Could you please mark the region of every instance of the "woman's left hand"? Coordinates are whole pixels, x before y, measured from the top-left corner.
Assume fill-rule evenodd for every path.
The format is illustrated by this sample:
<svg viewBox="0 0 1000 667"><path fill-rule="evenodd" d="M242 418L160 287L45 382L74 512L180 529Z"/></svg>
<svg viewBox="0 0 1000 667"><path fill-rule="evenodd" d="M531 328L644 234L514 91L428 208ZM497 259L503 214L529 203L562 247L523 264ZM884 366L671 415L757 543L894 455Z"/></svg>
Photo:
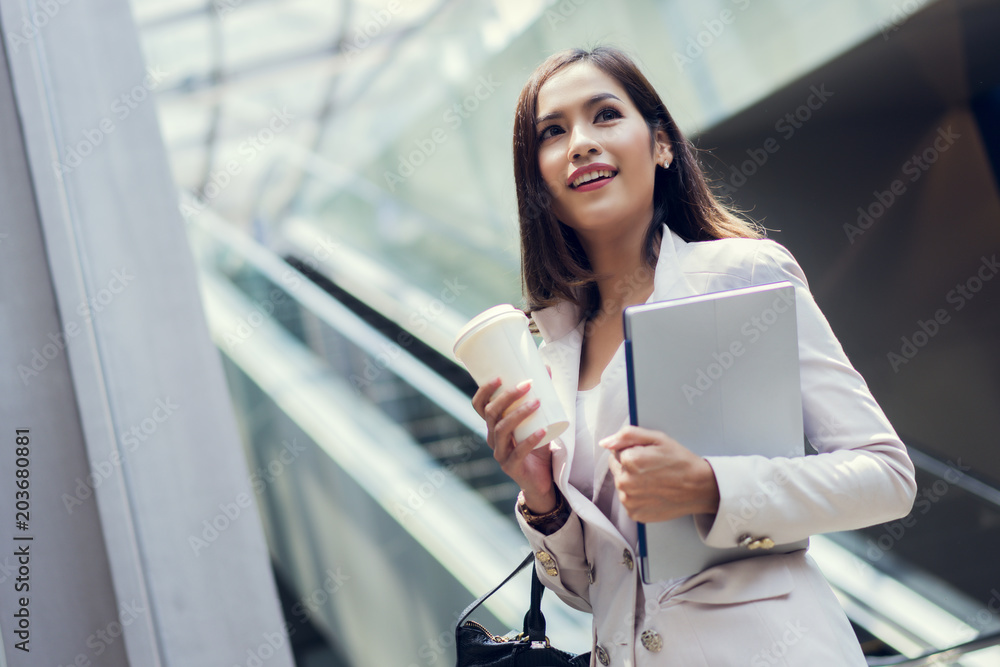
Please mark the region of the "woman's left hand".
<svg viewBox="0 0 1000 667"><path fill-rule="evenodd" d="M634 426L626 426L613 435L601 440L599 444L612 452L610 466L622 505L633 520L646 523L664 521L691 514L716 513L719 505L719 491L713 470L707 460L695 454L661 431L646 429Z"/></svg>

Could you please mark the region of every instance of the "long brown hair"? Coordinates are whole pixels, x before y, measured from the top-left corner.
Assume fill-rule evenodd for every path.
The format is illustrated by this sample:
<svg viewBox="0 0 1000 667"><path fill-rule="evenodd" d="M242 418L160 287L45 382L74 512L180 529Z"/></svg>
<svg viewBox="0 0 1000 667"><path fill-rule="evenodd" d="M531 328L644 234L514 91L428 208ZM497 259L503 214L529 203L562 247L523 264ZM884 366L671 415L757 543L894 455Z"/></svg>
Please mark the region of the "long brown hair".
<svg viewBox="0 0 1000 667"><path fill-rule="evenodd" d="M577 48L555 53L538 66L523 87L516 106L513 139L513 157L521 242L522 282L527 314L566 300L576 303L589 315L596 311L600 299L594 273L574 230L557 220L551 209L552 197L541 175L538 159L538 139L535 123L539 90L550 77L565 67L582 61L592 64L622 85L650 128L651 150L656 130L665 129L672 146L674 159L667 170L656 166L653 198L654 212L645 237L644 260L650 270L655 269L663 223L684 239L690 241L737 237L762 238L762 227L739 217L717 201L710 189L695 155L697 150L682 134L655 90L630 57L613 46L599 46L589 51Z"/></svg>

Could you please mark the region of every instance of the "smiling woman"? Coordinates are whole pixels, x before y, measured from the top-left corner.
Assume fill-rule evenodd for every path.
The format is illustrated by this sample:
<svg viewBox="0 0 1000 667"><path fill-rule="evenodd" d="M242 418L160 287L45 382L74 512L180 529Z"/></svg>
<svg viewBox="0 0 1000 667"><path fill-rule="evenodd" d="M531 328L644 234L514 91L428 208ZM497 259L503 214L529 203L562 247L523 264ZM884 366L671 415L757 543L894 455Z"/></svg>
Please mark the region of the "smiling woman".
<svg viewBox="0 0 1000 667"><path fill-rule="evenodd" d="M514 166L522 239L522 272L530 311L552 305L563 299L575 299L575 288L582 288L590 309L599 307L592 263L580 237L569 230L581 224L602 226L590 238L599 242L624 241L625 231L616 229L615 220L642 218L646 223L642 260L650 269L654 268L661 225L671 212L671 227L687 241L734 237L760 238L761 230L722 207L712 195L695 160L694 148L687 142L648 80L632 63L609 48L597 48L583 59L581 50L557 54L540 65L521 92L515 116L514 139ZM581 188L572 182L596 167L612 174L590 187ZM599 190L609 196L570 199L568 195ZM635 193L653 191L653 197L635 198ZM574 162L566 157L568 150L579 154ZM618 186L605 193L601 183ZM623 168L628 178L617 179ZM677 210L669 212L672 201Z"/></svg>
<svg viewBox="0 0 1000 667"><path fill-rule="evenodd" d="M502 469L520 486L517 519L535 554L538 578L569 605L594 614L592 665L866 665L856 637L835 596L805 549L783 554L765 554L774 545L799 541L817 533L847 530L899 518L909 513L915 494L914 470L904 446L846 355L811 295L804 274L789 251L716 201L687 142L650 84L627 55L613 47L557 52L538 67L522 90L515 115L514 164L520 220L523 286L528 312L543 340L540 349L571 425L542 448L543 429L517 442L513 429L539 407L536 399L512 408L531 386L497 392L498 379L481 386L472 403L487 423L487 441ZM773 459L756 456L700 457L666 433L629 426L621 312L630 305L780 281L790 281L795 288L804 431L818 456ZM757 549L765 555L712 567L689 577L644 584L637 569L637 521L652 522L691 516L700 539L709 547ZM752 516L740 512L753 499Z"/></svg>

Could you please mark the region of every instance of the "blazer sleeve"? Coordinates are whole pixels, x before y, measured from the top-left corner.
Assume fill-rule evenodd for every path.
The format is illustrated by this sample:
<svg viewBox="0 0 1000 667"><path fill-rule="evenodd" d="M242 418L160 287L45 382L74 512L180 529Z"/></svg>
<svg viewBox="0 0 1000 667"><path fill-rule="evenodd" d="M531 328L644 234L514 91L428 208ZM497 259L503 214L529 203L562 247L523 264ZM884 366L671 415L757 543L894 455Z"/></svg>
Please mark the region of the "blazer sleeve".
<svg viewBox="0 0 1000 667"><path fill-rule="evenodd" d="M799 341L800 371L804 431L818 455L771 459L760 456L705 457L714 470L720 492L720 505L717 514L694 516L702 540L709 546L724 548L736 546L744 535L757 539L769 538L778 544L794 542L814 534L855 529L896 519L910 512L916 492L914 469L906 450L860 374L854 369L810 292L803 271L787 248L771 240L762 240L754 256L751 283L758 284L788 280L794 285Z"/></svg>
<svg viewBox="0 0 1000 667"><path fill-rule="evenodd" d="M541 582L567 604L576 609L586 612L592 612L589 596L589 586L590 566L585 553L582 523L575 511L571 512L565 524L551 535L545 535L529 525L515 508L517 520L535 555L536 571Z"/></svg>

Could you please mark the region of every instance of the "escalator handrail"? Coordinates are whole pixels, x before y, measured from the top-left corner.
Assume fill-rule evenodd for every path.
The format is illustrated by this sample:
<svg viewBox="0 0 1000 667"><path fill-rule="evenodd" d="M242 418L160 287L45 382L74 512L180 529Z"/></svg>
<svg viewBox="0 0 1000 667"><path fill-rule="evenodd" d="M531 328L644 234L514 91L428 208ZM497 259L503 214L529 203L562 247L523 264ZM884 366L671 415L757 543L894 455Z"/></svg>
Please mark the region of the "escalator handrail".
<svg viewBox="0 0 1000 667"><path fill-rule="evenodd" d="M933 665L945 664L966 654L994 647L1000 646L1000 632L990 634L976 638L965 643L944 649L935 650L915 658L910 658L903 656L881 657L869 657L867 660L869 667L929 667Z"/></svg>
<svg viewBox="0 0 1000 667"><path fill-rule="evenodd" d="M472 432L486 439L486 426L471 404L470 398L453 384L431 370L418 359L341 304L283 259L208 211L204 211L192 219L194 223L223 245L231 248L274 284L280 286L305 308L373 359L380 359L390 349L393 355L391 372L413 387ZM294 288L288 288L288 275L291 271L300 279Z"/></svg>

